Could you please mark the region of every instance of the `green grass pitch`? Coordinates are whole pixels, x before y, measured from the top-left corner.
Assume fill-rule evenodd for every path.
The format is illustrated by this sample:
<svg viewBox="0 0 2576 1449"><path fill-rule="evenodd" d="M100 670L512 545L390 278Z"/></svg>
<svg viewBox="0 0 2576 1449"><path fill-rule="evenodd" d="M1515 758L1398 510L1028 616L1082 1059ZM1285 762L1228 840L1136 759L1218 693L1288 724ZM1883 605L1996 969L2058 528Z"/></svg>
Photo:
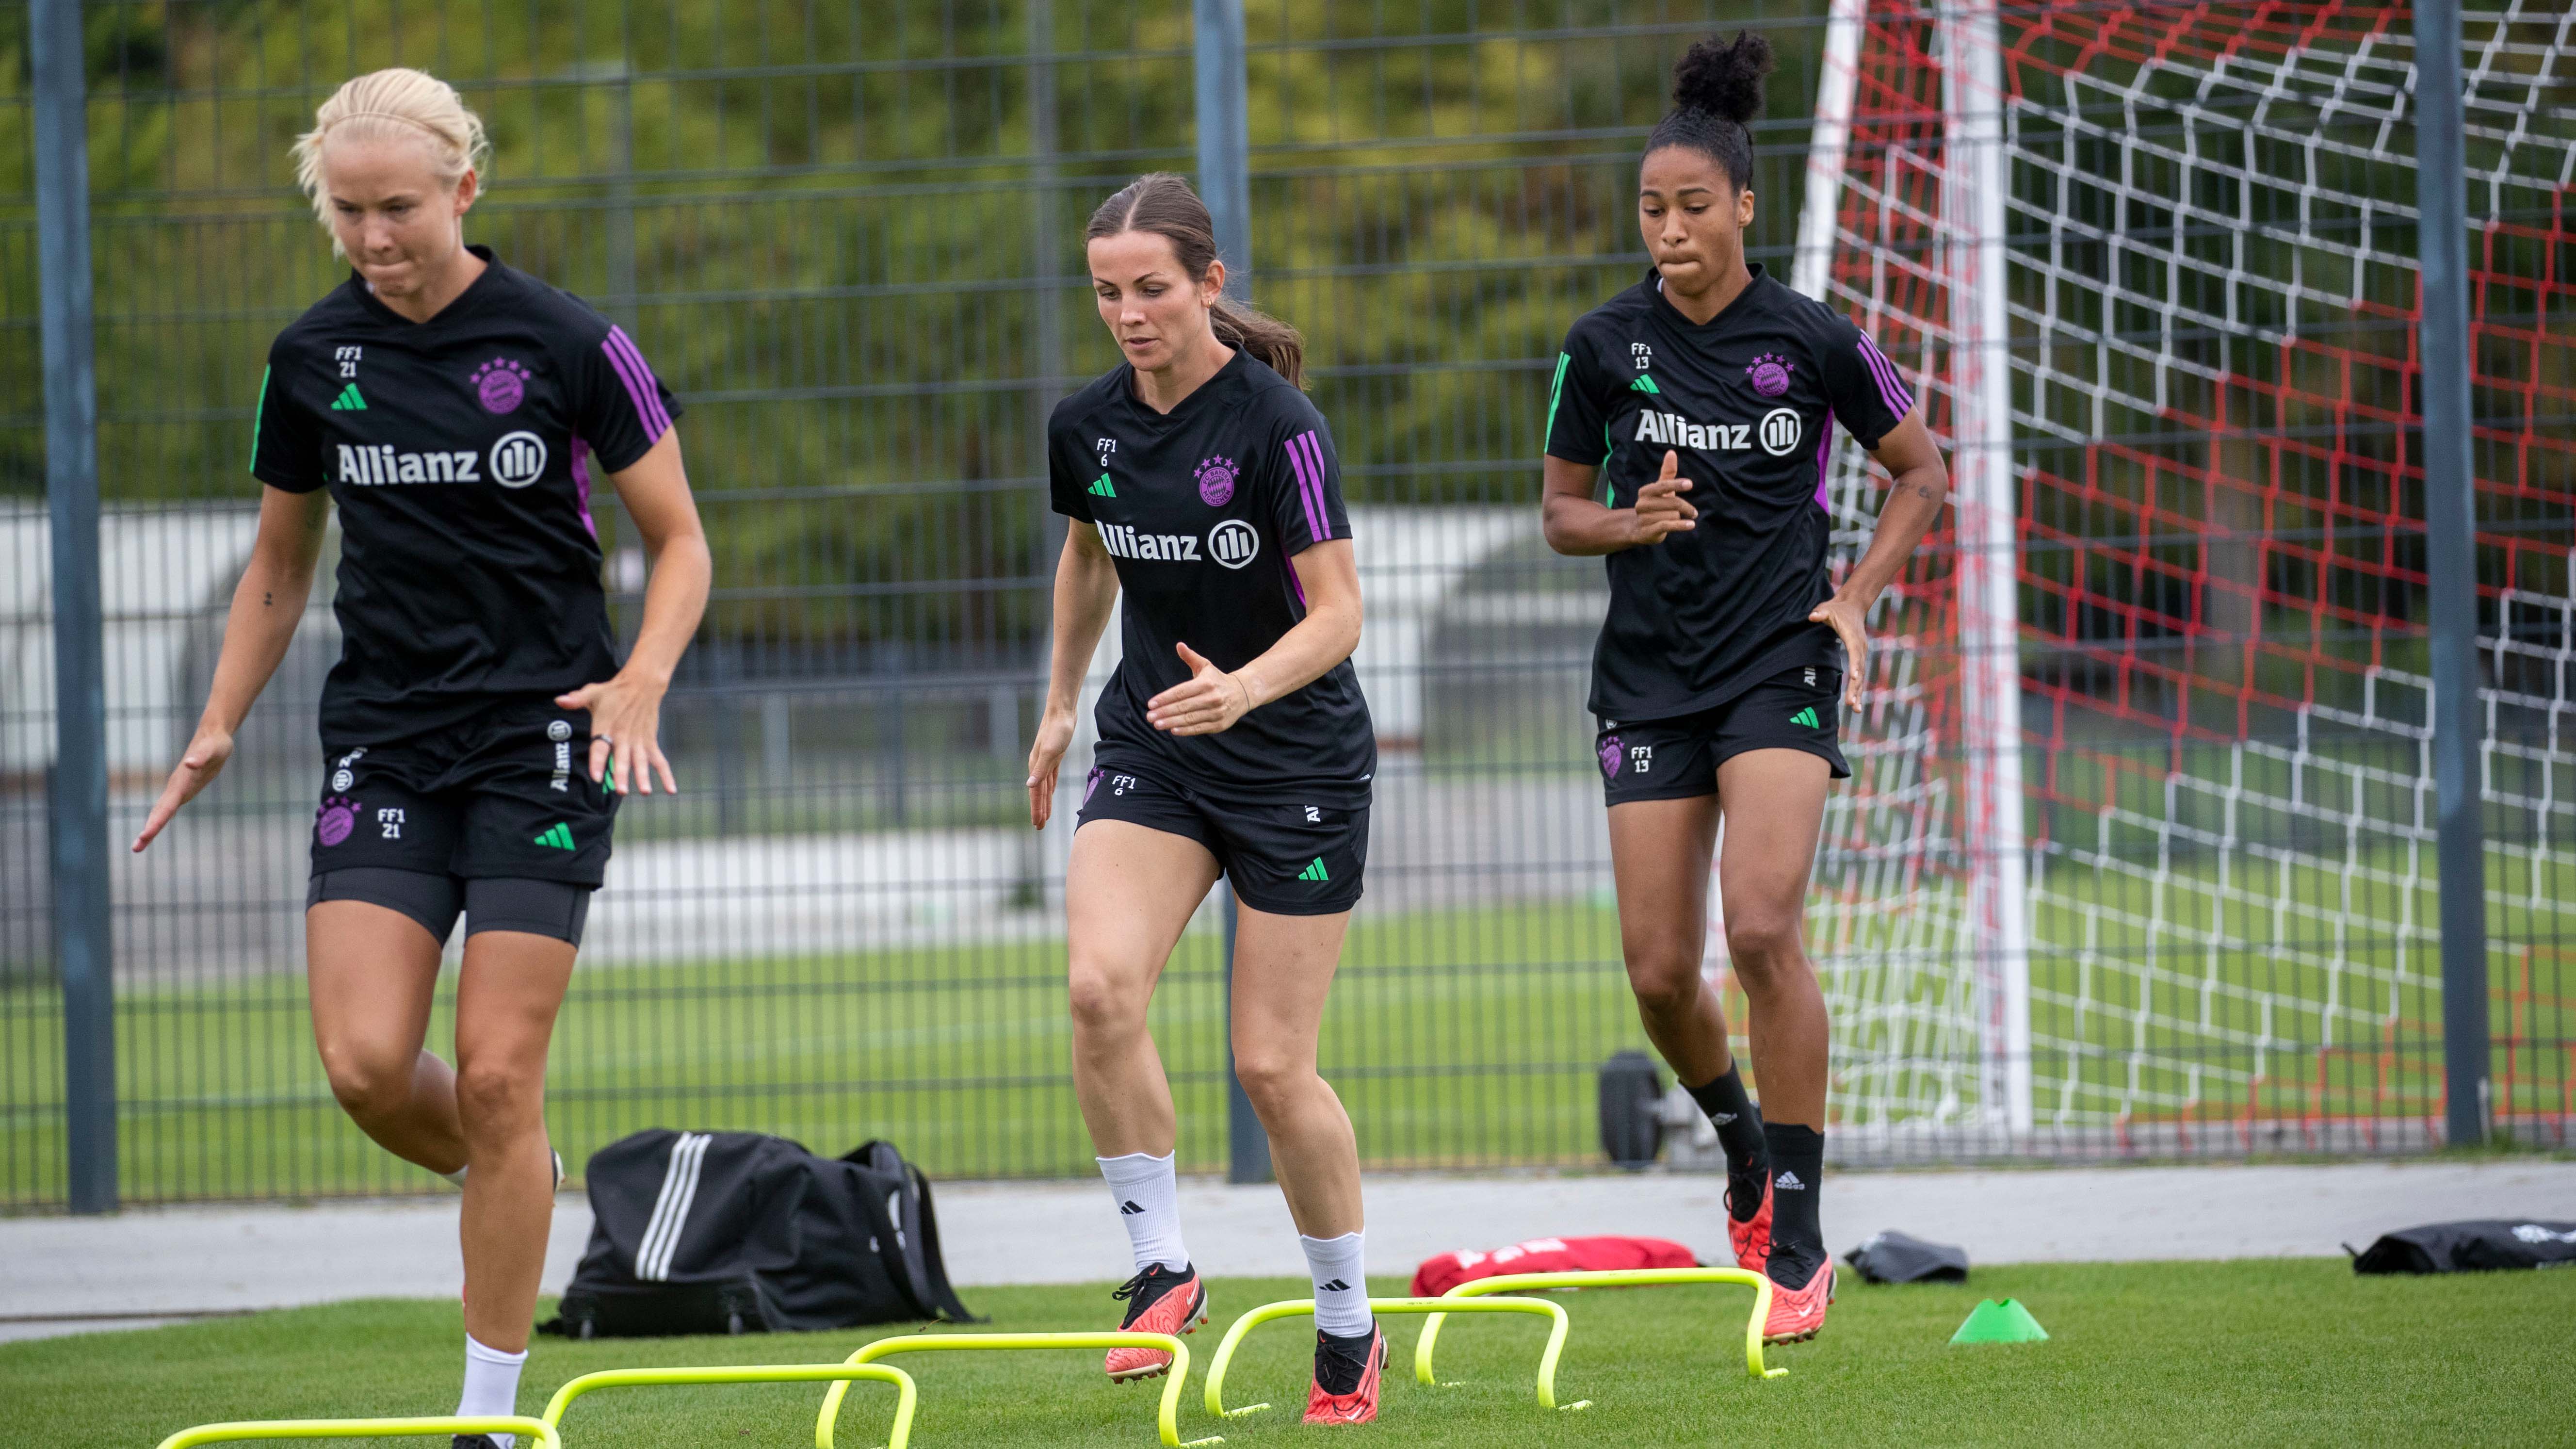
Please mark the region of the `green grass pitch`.
<svg viewBox="0 0 2576 1449"><path fill-rule="evenodd" d="M1481 1449L1578 1445L2123 1444L2565 1444L2576 1414L2565 1366L2576 1349L2576 1273L2491 1274L2419 1279L2358 1278L2339 1260L1979 1268L1967 1286L1847 1287L1819 1341L1771 1351L1790 1376L1758 1385L1744 1377L1739 1346L1746 1295L1729 1289L1608 1290L1562 1297L1575 1326L1559 1376L1560 1400L1592 1399L1585 1412L1542 1414L1529 1382L1544 1331L1535 1321L1455 1318L1442 1336L1440 1371L1458 1386L1424 1390L1409 1375L1415 1320L1389 1319L1391 1358L1379 1426L1345 1432L1357 1442ZM453 1303L376 1300L149 1331L0 1345L0 1447L147 1446L187 1424L232 1418L447 1412L453 1406L462 1328ZM1150 1448L1155 1389L1107 1385L1092 1352L904 1359L923 1389L916 1445ZM568 1446L795 1446L810 1444L818 1387L603 1392L576 1405L566 1422ZM577 1343L537 1339L520 1402L532 1414L573 1374L622 1365L830 1361L895 1328L808 1335ZM1197 1375L1183 1403L1183 1437L1220 1432L1235 1446L1310 1444L1323 1432L1299 1425L1311 1341L1297 1323L1257 1330L1229 1374L1229 1400L1280 1405L1268 1414L1218 1425L1200 1411ZM1102 1328L1115 1322L1103 1287L979 1289L965 1295L997 1332ZM2053 1335L2045 1344L1951 1348L1946 1339L1981 1296L2021 1298ZM1308 1291L1290 1280L1216 1280L1213 1323L1191 1340L1199 1377L1225 1323L1255 1304ZM843 1445L882 1444L887 1396L862 1387L844 1417Z"/></svg>

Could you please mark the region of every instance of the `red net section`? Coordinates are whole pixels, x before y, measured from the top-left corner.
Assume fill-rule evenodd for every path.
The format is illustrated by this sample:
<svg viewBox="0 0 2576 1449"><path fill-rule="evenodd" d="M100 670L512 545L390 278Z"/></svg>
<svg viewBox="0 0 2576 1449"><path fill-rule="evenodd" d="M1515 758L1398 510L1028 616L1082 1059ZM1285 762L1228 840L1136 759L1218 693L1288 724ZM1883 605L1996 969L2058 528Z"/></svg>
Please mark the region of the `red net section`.
<svg viewBox="0 0 2576 1449"><path fill-rule="evenodd" d="M2001 14L2030 881L2033 1067L2042 1125L2114 1125L2148 1147L2393 1145L2423 1137L2440 1114L2423 481L2413 421L2418 380L2410 16L2402 7L2325 5L2008 7ZM2576 549L2576 251L2567 224L2572 126L2541 99L2569 74L2568 21L2513 4L2472 9L2468 28L2477 494L2500 1116L2565 1140L2574 1057L2567 957L2576 946L2576 713L2571 713L2569 558ZM1943 213L1945 42L1931 7L1873 3L1865 12L1831 294L1917 380L1936 434L1949 432L1947 245L1958 229ZM1915 660L1871 725L1919 747L1924 791L1962 768L1949 540L1938 536L1905 577L1888 624ZM1875 498L1848 457L1839 501L1856 545ZM1857 847L1888 838L1864 793L1838 837ZM1847 1112L1950 1110L1916 1090L1894 1089ZM1850 1050L1856 1063L1903 1034L1892 1026ZM1974 841L1934 851L1973 870Z"/></svg>

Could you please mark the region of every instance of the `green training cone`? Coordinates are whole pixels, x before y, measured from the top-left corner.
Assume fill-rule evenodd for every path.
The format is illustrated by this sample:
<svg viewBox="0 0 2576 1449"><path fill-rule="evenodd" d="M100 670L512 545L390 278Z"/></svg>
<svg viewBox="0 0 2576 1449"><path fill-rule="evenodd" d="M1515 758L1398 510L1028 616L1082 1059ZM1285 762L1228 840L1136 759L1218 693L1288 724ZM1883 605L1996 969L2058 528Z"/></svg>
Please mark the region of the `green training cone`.
<svg viewBox="0 0 2576 1449"><path fill-rule="evenodd" d="M1950 1344L2015 1343L2047 1340L2049 1335L2025 1306L2015 1299L1985 1299L1973 1309L1950 1340Z"/></svg>

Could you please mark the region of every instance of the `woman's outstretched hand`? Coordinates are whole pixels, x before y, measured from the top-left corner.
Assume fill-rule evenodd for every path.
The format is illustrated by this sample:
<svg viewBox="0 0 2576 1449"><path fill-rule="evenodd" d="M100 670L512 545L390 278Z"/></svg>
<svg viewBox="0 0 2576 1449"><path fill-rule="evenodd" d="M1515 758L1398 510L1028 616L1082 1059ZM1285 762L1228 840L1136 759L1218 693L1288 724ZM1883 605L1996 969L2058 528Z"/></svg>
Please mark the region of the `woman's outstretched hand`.
<svg viewBox="0 0 2576 1449"><path fill-rule="evenodd" d="M1148 722L1156 728L1180 736L1211 734L1225 731L1254 707L1251 684L1245 676L1228 674L1183 643L1176 643L1176 652L1193 673L1193 678L1155 695L1148 703Z"/></svg>
<svg viewBox="0 0 2576 1449"><path fill-rule="evenodd" d="M235 747L231 733L202 725L172 772L148 816L144 826L129 849L140 854L156 839L180 808L200 794L223 769Z"/></svg>
<svg viewBox="0 0 2576 1449"><path fill-rule="evenodd" d="M1870 643L1865 624L1866 606L1838 592L1809 614L1809 621L1829 624L1840 638L1847 656L1846 704L1849 709L1859 710L1868 667Z"/></svg>
<svg viewBox="0 0 2576 1449"><path fill-rule="evenodd" d="M658 743L658 715L664 689L656 683L622 674L607 681L589 684L557 697L554 704L566 710L589 710L591 717L591 741L588 766L591 779L616 794L632 789L649 796L657 773L666 793L679 793L669 763Z"/></svg>
<svg viewBox="0 0 2576 1449"><path fill-rule="evenodd" d="M1061 763L1074 737L1075 725L1071 712L1049 710L1042 713L1030 756L1026 784L1029 794L1030 821L1033 829L1043 830L1051 819Z"/></svg>

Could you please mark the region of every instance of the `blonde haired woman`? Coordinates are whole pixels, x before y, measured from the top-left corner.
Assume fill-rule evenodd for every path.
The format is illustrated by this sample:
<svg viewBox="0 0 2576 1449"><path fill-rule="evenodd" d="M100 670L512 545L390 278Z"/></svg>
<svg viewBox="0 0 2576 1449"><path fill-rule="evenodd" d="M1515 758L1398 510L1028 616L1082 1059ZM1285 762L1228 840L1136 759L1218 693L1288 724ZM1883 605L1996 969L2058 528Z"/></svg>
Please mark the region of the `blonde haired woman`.
<svg viewBox="0 0 2576 1449"><path fill-rule="evenodd" d="M659 703L707 600L711 566L672 424L679 409L630 338L586 305L463 242L463 221L479 195L484 132L451 87L423 72L394 68L351 79L326 102L294 150L298 178L352 275L276 337L262 381L249 471L264 484L256 545L233 599L213 686L197 730L132 848L141 852L225 765L239 724L285 652L307 600L332 501L344 534L335 607L345 642L320 704L322 763L307 913L309 990L317 1044L335 1095L355 1122L389 1152L461 1183L466 1369L459 1414L513 1413L560 1171L541 1116L546 1051L624 792L676 788L657 740ZM641 632L622 667L615 656L589 499L594 470L614 487L652 562ZM423 1048L443 946L461 913L467 923L452 1067ZM507 1436L462 1436L459 1448L504 1444Z"/></svg>

